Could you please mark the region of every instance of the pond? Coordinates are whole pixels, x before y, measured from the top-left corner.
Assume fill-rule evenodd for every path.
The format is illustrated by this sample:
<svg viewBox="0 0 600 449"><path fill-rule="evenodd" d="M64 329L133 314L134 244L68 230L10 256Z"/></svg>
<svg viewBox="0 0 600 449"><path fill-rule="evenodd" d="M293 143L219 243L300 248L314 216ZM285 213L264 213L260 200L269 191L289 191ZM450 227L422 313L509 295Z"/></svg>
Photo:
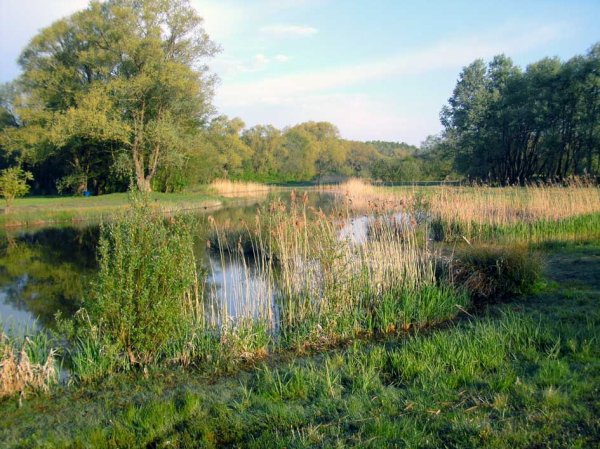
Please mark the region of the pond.
<svg viewBox="0 0 600 449"><path fill-rule="evenodd" d="M70 316L82 305L82 300L89 291L97 269L96 249L99 236L99 223L68 226L56 226L5 232L0 237L0 321L5 331L22 333L35 326L47 329L55 328L55 315L59 312L64 316ZM229 316L252 313L252 308L260 307L253 300L258 297L266 299L266 308L271 306L273 294L272 285L261 277L261 270L254 269L253 262L236 255L224 255L208 249L206 245L211 229L208 217L213 217L216 223L223 224L227 223L252 222L259 206L276 198L289 203L290 193L277 193L261 198L246 200L242 204L208 212L199 212L195 232L197 239L195 250L197 260L206 272L206 287L210 292L216 307L226 307ZM331 210L339 200L331 193L310 192L308 204L326 211ZM351 225L345 233L364 233L363 225Z"/></svg>

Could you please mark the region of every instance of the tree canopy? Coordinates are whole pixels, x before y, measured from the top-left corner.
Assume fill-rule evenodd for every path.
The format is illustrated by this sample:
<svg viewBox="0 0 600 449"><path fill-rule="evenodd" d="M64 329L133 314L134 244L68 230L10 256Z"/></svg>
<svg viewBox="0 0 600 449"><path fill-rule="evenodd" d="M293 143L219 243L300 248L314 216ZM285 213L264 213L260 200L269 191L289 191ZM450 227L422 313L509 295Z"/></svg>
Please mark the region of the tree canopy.
<svg viewBox="0 0 600 449"><path fill-rule="evenodd" d="M19 58L23 74L13 82L0 87L0 167L20 167L34 175L28 182L35 193L104 193L127 190L132 179L140 190L176 191L221 177L264 182L306 181L356 176L391 182L456 179L466 177L504 183L523 183L533 180L561 180L571 176L600 175L600 43L592 47L587 54L564 61L547 57L522 69L502 54L487 63L478 59L462 70L452 95L439 114L445 131L429 138L418 147L402 142L373 141L361 142L343 139L334 123L313 120L281 129L265 123L248 128L241 119L218 115L212 103L215 78L205 63L219 50L204 30L202 19L188 0L92 0L87 8L48 26L32 39Z"/></svg>
<svg viewBox="0 0 600 449"><path fill-rule="evenodd" d="M441 121L445 128L446 144L454 159L455 169L471 177L498 181L504 183L527 182L535 179L560 180L573 175L580 176L600 173L600 44L595 44L585 56L577 56L565 62L555 58L545 58L530 65L524 70L514 65L510 58L500 54L487 64L478 59L463 69L451 98L441 112Z"/></svg>
<svg viewBox="0 0 600 449"><path fill-rule="evenodd" d="M209 39L202 26L202 20L186 0L109 0L105 2L92 1L88 8L53 24L39 33L23 51L19 60L24 73L19 80L20 93L15 106L22 125L5 134L2 145L9 150L19 151L22 160L33 164L46 163L50 160L59 160L68 167L62 180L66 184L77 184L79 189L87 189L89 180L98 182L101 174L107 182L106 175L118 160L129 159L139 189L149 191L157 171L184 153L197 136L199 128L212 112L211 100L213 80L202 60L215 54L217 48Z"/></svg>

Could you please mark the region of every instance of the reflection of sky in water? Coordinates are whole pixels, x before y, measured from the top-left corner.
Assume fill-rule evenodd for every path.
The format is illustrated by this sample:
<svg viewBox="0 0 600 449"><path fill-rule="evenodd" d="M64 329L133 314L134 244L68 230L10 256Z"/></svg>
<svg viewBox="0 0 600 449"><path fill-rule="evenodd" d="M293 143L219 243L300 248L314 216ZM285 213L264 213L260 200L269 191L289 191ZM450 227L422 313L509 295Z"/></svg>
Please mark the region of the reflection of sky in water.
<svg viewBox="0 0 600 449"><path fill-rule="evenodd" d="M274 292L272 286L267 277L255 264L238 256L225 254L222 259L217 255L209 255L209 273L206 282L209 299L209 307L214 307L220 316L222 312L234 319L242 317L265 318L272 318L274 306Z"/></svg>
<svg viewBox="0 0 600 449"><path fill-rule="evenodd" d="M338 233L338 238L342 240L346 239L355 244L363 244L367 242L369 235L369 224L377 220L371 216L359 216L350 219L343 225ZM403 212L399 212L391 216L386 216L384 220L392 220L399 224L409 226L410 224L411 215Z"/></svg>
<svg viewBox="0 0 600 449"><path fill-rule="evenodd" d="M0 289L0 321L2 324L4 332L19 330L26 331L24 330L35 328L37 325L34 315L27 310L26 305L19 300L21 293L29 280L27 274L25 274L13 283Z"/></svg>

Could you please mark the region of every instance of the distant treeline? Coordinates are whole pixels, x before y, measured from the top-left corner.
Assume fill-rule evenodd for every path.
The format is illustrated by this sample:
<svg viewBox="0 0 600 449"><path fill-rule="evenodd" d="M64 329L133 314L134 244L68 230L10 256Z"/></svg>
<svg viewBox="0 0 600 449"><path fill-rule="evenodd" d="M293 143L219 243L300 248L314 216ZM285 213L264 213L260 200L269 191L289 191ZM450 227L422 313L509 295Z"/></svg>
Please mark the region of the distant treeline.
<svg viewBox="0 0 600 449"><path fill-rule="evenodd" d="M523 71L504 55L497 56L486 66L482 60L477 60L463 69L451 98L441 113L441 122L445 126L444 139L445 150L453 159L453 165L458 172L471 177L510 183L526 182L538 179L551 181L564 179L569 176L596 175L600 174L600 44L595 44L585 56L576 56L563 63L557 58L545 58L530 65Z"/></svg>
<svg viewBox="0 0 600 449"><path fill-rule="evenodd" d="M571 175L598 174L600 170L600 44L595 45L585 56L577 56L566 62L546 58L522 70L504 56L497 56L487 66L480 59L463 69L453 94L440 116L445 129L440 135L427 138L420 148L403 143L375 141L359 142L342 139L333 123L307 122L280 130L268 124L247 129L241 119L217 115L212 102L215 79L204 62L219 50L205 32L199 15L187 0L108 0L91 3L86 9L58 21L36 35L20 55L21 77L0 88L0 168L18 166L33 174L32 188L34 193L79 192L86 190L101 193L127 190L132 180L140 190L174 191L222 177L265 182L283 182L317 180L328 177L358 176L389 182L397 182L470 178L513 183L536 179L562 179ZM20 170L24 183L31 176Z"/></svg>

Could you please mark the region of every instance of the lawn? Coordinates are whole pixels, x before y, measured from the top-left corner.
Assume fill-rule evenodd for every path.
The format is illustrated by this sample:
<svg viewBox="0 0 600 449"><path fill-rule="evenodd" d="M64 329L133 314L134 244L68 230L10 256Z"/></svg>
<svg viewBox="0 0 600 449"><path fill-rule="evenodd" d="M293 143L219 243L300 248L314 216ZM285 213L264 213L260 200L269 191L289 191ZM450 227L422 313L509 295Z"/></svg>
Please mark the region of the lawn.
<svg viewBox="0 0 600 449"><path fill-rule="evenodd" d="M129 205L129 193L115 193L110 194L89 197L77 196L29 197L17 199L8 214L0 214L0 226L13 227L57 223L99 220ZM151 204L169 211L192 209L212 208L220 206L228 200L221 196L205 191L177 193L151 193Z"/></svg>

